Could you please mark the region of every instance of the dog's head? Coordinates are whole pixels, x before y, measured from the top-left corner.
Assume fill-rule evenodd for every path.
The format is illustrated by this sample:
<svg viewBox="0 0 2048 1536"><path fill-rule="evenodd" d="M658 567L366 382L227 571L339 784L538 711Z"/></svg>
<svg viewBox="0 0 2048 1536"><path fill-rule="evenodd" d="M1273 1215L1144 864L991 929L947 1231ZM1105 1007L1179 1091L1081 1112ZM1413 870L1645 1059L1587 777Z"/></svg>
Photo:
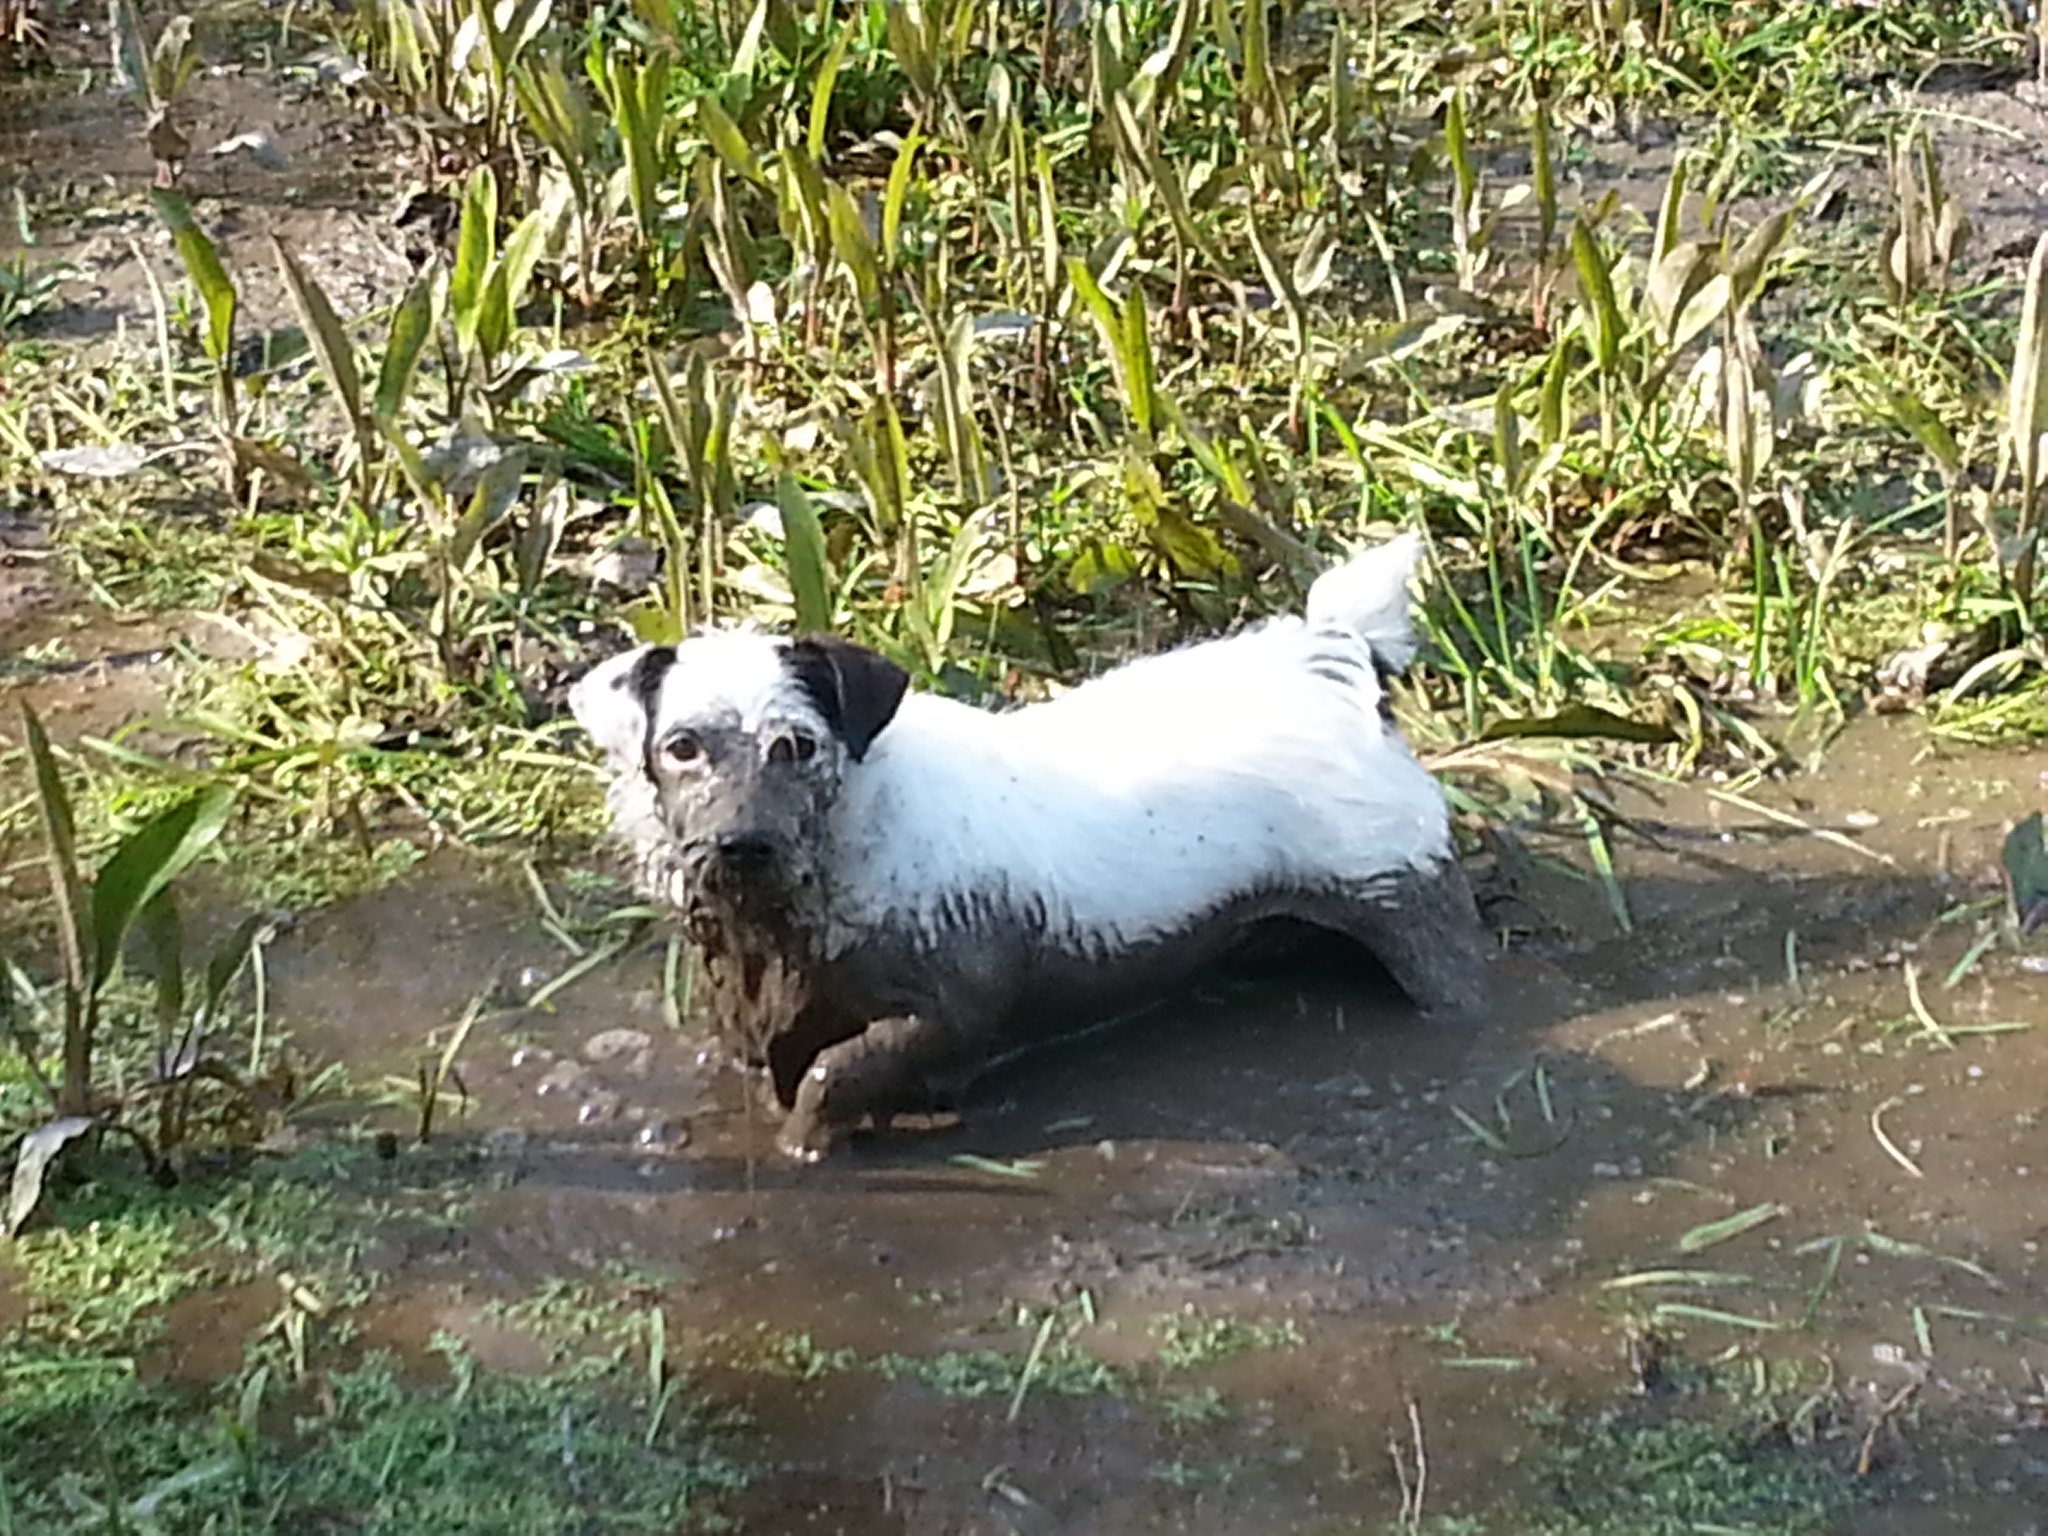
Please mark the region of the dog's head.
<svg viewBox="0 0 2048 1536"><path fill-rule="evenodd" d="M817 885L828 815L849 770L861 763L898 708L909 684L906 672L872 650L832 637L784 639L756 633L726 632L695 637L675 647L642 647L597 666L570 690L573 715L607 754L621 826L681 876L679 895L688 914L720 907L756 918L782 913Z"/></svg>

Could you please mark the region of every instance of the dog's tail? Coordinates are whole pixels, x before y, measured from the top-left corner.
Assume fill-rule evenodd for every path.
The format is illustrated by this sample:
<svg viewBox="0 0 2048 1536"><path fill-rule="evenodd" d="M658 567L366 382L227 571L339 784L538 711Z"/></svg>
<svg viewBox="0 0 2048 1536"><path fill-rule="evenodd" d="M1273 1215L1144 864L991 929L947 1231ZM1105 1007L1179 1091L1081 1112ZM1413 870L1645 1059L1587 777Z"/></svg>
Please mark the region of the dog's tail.
<svg viewBox="0 0 2048 1536"><path fill-rule="evenodd" d="M1424 547L1420 534L1411 531L1370 549L1323 573L1311 585L1306 600L1306 618L1311 627L1354 634L1367 643L1380 670L1391 675L1404 671L1416 653L1417 643L1412 624L1409 585Z"/></svg>

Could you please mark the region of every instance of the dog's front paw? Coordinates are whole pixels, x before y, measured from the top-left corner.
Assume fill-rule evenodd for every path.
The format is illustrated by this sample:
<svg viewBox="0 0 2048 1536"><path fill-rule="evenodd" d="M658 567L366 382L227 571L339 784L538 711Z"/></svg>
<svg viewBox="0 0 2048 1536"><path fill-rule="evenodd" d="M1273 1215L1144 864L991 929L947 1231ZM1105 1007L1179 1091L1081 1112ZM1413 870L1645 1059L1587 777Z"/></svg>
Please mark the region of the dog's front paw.
<svg viewBox="0 0 2048 1536"><path fill-rule="evenodd" d="M834 1076L826 1062L814 1062L797 1085L793 1103L777 1136L779 1149L788 1157L807 1164L821 1161L837 1143L841 1126L831 1103Z"/></svg>
<svg viewBox="0 0 2048 1536"><path fill-rule="evenodd" d="M798 1163L813 1164L823 1161L836 1146L839 1139L838 1129L818 1115L805 1113L801 1107L787 1117L777 1136L777 1148L783 1155Z"/></svg>

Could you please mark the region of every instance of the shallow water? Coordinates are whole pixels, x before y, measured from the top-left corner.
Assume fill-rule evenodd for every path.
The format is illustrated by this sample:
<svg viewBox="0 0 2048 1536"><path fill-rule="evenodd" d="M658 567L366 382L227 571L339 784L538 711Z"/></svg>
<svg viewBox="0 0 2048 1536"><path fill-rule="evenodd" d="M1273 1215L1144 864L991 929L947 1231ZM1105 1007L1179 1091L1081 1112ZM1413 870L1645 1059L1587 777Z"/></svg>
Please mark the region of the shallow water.
<svg viewBox="0 0 2048 1536"><path fill-rule="evenodd" d="M1746 1323L1668 1313L1657 1330L1696 1359L1729 1349L1826 1370L1866 1411L1899 1400L1872 1445L1872 1475L1887 1480L1886 1531L2023 1530L2048 1491L2046 1205L2032 1192L2048 1160L2040 1087L2048 1060L2047 970L2040 955L1993 947L1953 989L1944 984L1999 900L1998 843L2045 788L2037 758L1938 751L1911 722L1873 722L1851 731L1818 774L1756 795L1791 826L1692 788L1623 800L1664 846L1626 845L1619 862L1635 931L1621 933L1598 888L1537 868L1494 875L1495 916L1520 932L1497 965L1498 1008L1479 1028L1425 1028L1369 979L1321 972L1212 994L1012 1066L975 1094L961 1123L905 1128L810 1169L776 1161L736 1079L666 1018L659 937L562 989L549 1008L490 1017L460 1062L469 1108L445 1133L482 1142L489 1172L458 1238L390 1256L379 1325L397 1339L448 1327L511 1367L530 1346L482 1321L476 1299L623 1265L646 1277L699 1359L698 1390L750 1409L770 1466L742 1510L758 1530L1314 1531L1394 1517L1399 1502L1385 1441L1417 1402L1443 1509L1499 1486L1533 1401L1609 1401L1633 1388L1623 1303L1709 1307ZM533 897L440 863L409 884L313 919L274 952L275 1002L304 1047L371 1074L412 1072L426 1038L494 980L531 989L571 959L540 927ZM861 1371L802 1381L749 1369L732 1344L764 1329L867 1356L1029 1346L1013 1311L1085 1296L1095 1318L1077 1337L1101 1357L1147 1369L1164 1315L1293 1321L1303 1343L1236 1354L1175 1384L1217 1387L1231 1413L1186 1426L1123 1397L1028 1395L1012 1424L1005 1395L968 1399ZM1611 1277L1670 1267L1740 1276L1726 1289L1601 1290ZM1768 1202L1783 1207L1752 1230L1687 1255L1686 1232ZM1840 1426L1826 1454L1854 1458L1862 1424ZM960 1154L1029 1164L1020 1176L954 1160ZM1937 1036L1915 1018L1906 968L1912 968ZM1846 1239L1832 1279L1816 1242Z"/></svg>

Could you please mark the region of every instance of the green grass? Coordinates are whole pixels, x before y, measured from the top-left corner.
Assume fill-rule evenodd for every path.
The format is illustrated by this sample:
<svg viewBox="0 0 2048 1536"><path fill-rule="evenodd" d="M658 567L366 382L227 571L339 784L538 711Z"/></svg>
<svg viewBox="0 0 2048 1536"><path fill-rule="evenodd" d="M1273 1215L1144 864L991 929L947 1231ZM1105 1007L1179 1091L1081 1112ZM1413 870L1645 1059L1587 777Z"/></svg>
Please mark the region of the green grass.
<svg viewBox="0 0 2048 1536"><path fill-rule="evenodd" d="M1794 1446L1783 1424L1769 1418L1664 1417L1624 1406L1575 1423L1558 1419L1538 1427L1544 1438L1530 1470L1549 1508L1526 1528L1541 1536L1674 1536L1714 1529L1736 1529L1768 1536L1809 1536L1834 1529L1860 1498L1859 1491L1835 1458L1812 1446Z"/></svg>
<svg viewBox="0 0 2048 1536"><path fill-rule="evenodd" d="M666 1362L654 1370L645 1317L604 1292L565 1284L491 1309L501 1321L550 1345L550 1368L527 1378L483 1370L455 1339L438 1340L435 1360L362 1353L354 1320L378 1292L369 1256L380 1245L458 1221L474 1170L465 1161L425 1156L387 1165L365 1145L358 1153L329 1146L229 1178L160 1192L137 1186L118 1163L105 1180L70 1190L57 1219L13 1242L5 1286L24 1310L0 1347L0 1479L16 1529L37 1530L95 1507L157 1507L165 1532L350 1530L479 1532L550 1531L592 1509L605 1532L693 1530L743 1478L730 1421L695 1402ZM246 1287L269 1297L243 1335L209 1341L237 1365L212 1386L181 1387L147 1380L142 1365L167 1340L168 1308L207 1289L230 1295Z"/></svg>
<svg viewBox="0 0 2048 1536"><path fill-rule="evenodd" d="M1852 1528L1856 1512L1875 1496L1872 1486L1849 1475L1841 1442L1816 1443L1810 1422L1796 1428L1783 1414L1795 1408L1710 1394L1673 1401L1634 1400L1568 1411L1548 1405L1525 1414L1529 1442L1512 1453L1499 1481L1513 1490L1456 1488L1441 1500L1458 1506L1460 1512L1426 1515L1417 1527L1389 1524L1385 1532L1418 1530L1428 1536L1689 1536L1727 1531L1753 1536L1815 1536ZM1824 1400L1818 1395L1803 1405L1808 1411Z"/></svg>
<svg viewBox="0 0 2048 1536"><path fill-rule="evenodd" d="M719 1497L744 1485L741 1467L716 1448L713 1427L683 1405L655 1421L627 1371L611 1361L585 1361L534 1379L492 1375L450 1341L443 1345L448 1380L428 1384L404 1379L420 1372L384 1354L324 1374L318 1404L301 1390L267 1403L264 1374L225 1383L211 1400L88 1373L13 1376L1 1416L0 1479L16 1529L158 1529L168 1532L444 1532L486 1536L562 1530L671 1533L708 1527ZM90 1524L94 1510L108 1511L104 1527Z"/></svg>
<svg viewBox="0 0 2048 1536"><path fill-rule="evenodd" d="M941 1351L927 1355L890 1352L867 1357L851 1349L821 1347L807 1334L763 1333L741 1356L761 1369L806 1381L854 1371L869 1371L888 1380L913 1382L943 1396L967 1398L1012 1397L1022 1390L1065 1396L1158 1396L1171 1418L1199 1422L1215 1402L1200 1390L1165 1390L1186 1375L1249 1352L1300 1347L1305 1340L1294 1321L1202 1315L1189 1311L1156 1319L1149 1331L1159 1342L1148 1366L1111 1364L1081 1337L1092 1327L1087 1306L1071 1305L1042 1313L1020 1308L1015 1319L1017 1338L1013 1346Z"/></svg>

